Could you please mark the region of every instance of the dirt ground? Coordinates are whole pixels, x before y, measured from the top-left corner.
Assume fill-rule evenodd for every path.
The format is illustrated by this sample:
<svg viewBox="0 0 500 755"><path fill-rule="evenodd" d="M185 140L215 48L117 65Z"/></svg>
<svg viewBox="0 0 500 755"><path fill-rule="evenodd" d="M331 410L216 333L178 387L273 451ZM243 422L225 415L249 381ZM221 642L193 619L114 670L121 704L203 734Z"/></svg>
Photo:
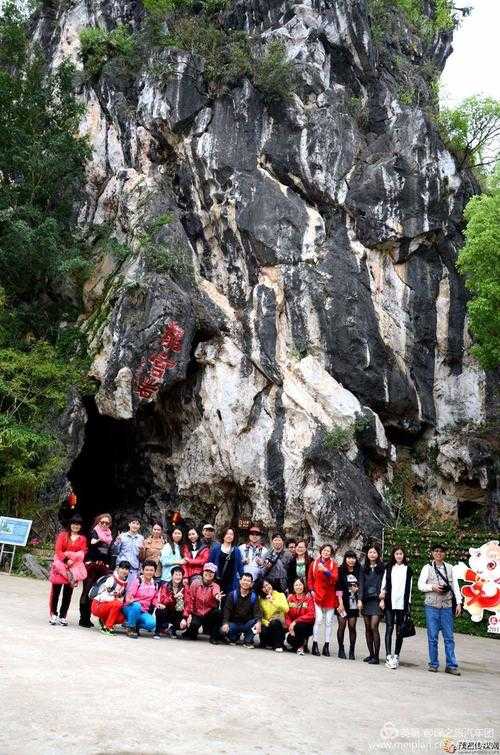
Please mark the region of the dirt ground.
<svg viewBox="0 0 500 755"><path fill-rule="evenodd" d="M365 753L379 751L442 753L445 736L448 732L458 751L484 751L484 743L500 741L499 641L457 635L457 655L463 674L460 678L427 672L425 632L421 631L403 647L401 668L394 671L360 662L367 653L360 621L356 661L297 656L241 647L211 646L204 638L195 643L165 639L154 641L147 635L136 641L123 635L109 636L77 627L77 594L69 615L70 627L49 626L47 612L48 583L0 574L0 753L10 755L126 753L188 755L210 753ZM460 742L477 742L477 749L461 749Z"/></svg>

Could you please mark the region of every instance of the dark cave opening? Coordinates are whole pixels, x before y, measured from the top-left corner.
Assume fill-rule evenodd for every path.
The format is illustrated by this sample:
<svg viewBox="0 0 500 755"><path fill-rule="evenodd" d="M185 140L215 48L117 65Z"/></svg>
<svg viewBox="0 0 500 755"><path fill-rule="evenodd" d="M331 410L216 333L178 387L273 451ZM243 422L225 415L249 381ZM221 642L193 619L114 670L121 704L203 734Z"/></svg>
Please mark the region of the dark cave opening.
<svg viewBox="0 0 500 755"><path fill-rule="evenodd" d="M86 527L90 525L97 514L109 511L114 517L118 513L118 523L123 524L126 510L141 509L138 482L140 475L138 452L138 430L135 420L119 420L99 414L93 397L86 397L84 402L88 418L85 429L85 437L82 449L69 470L68 477L77 496L79 512L84 519ZM120 510L125 513L120 521Z"/></svg>

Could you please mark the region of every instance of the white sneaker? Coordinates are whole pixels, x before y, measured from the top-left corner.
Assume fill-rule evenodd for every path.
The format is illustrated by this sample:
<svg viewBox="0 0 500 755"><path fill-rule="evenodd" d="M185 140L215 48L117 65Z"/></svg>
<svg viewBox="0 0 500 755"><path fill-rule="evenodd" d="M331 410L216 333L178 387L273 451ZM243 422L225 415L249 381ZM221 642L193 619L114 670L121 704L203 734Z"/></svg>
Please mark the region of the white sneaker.
<svg viewBox="0 0 500 755"><path fill-rule="evenodd" d="M281 653L283 652L283 648L281 647L277 647L279 648L275 648L275 652Z"/></svg>
<svg viewBox="0 0 500 755"><path fill-rule="evenodd" d="M68 622L66 618L58 618L58 623L63 626L67 626L68 624Z"/></svg>
<svg viewBox="0 0 500 755"><path fill-rule="evenodd" d="M395 656L391 655L387 655L386 660L386 667L393 670L397 668L397 666L395 660Z"/></svg>
<svg viewBox="0 0 500 755"><path fill-rule="evenodd" d="M57 615L53 614L52 614L49 619L49 623L52 625L57 625L59 624L59 620Z"/></svg>
<svg viewBox="0 0 500 755"><path fill-rule="evenodd" d="M395 666L396 670L398 668L400 664L399 661L399 657L398 655L394 655L393 658L394 664L395 662Z"/></svg>
<svg viewBox="0 0 500 755"><path fill-rule="evenodd" d="M299 648L297 651L297 655L302 656L304 656L305 655L304 650L303 648Z"/></svg>

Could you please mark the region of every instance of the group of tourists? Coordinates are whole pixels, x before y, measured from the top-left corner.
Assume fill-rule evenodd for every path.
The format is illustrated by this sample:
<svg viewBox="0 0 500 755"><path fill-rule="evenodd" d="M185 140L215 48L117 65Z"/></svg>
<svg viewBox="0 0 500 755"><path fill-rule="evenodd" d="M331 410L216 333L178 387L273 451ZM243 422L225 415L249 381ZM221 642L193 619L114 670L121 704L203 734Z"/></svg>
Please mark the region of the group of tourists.
<svg viewBox="0 0 500 755"><path fill-rule="evenodd" d="M263 531L256 525L250 526L247 542L238 545L236 529L228 526L217 541L213 524L206 523L201 531L173 526L167 535L160 523L155 523L147 537L142 536L139 516L129 516L128 530L113 538L111 515L104 513L96 517L88 539L82 534L83 521L79 515L72 516L63 532L57 536L50 578L50 624L65 626L74 588L82 583L79 626L90 628L94 616L104 634L113 634L117 625L123 625L129 638L138 638L142 629L158 639L163 636L194 641L204 632L212 643L241 644L247 648L269 648L279 653L285 650L301 655L309 652L308 641L312 637L311 652L315 656L330 656L334 617L337 617L337 655L342 659L355 660L358 618L363 618L368 655L362 660L372 665L380 664L380 620L385 618L385 666L397 670L404 638L414 633L411 617L412 570L403 546L394 547L388 563L384 565L378 545L368 547L362 564L354 550L346 550L340 565L335 558L335 545L323 544L315 557L310 554L305 540L284 539L281 533L273 534L269 548L262 541ZM425 595L430 671L438 671L438 637L441 630L444 639L447 673L460 675L454 649L453 613L460 613L461 594L451 566L444 561L446 548L438 543L432 549L432 560L420 573L417 586Z"/></svg>

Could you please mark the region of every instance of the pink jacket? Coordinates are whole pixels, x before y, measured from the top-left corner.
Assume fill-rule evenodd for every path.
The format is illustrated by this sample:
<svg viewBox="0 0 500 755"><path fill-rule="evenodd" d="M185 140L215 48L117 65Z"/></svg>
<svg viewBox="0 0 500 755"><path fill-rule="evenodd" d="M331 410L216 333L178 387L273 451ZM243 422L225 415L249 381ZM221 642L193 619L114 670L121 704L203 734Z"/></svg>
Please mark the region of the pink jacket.
<svg viewBox="0 0 500 755"><path fill-rule="evenodd" d="M64 531L57 536L55 546L55 555L49 577L49 581L54 584L69 584L68 572L70 572L73 580L76 583L84 580L88 574L84 563L85 554L87 551L87 539L81 534L76 540L72 541L68 532Z"/></svg>
<svg viewBox="0 0 500 755"><path fill-rule="evenodd" d="M147 583L142 579L135 578L131 583L127 590L125 602L126 605L136 601L139 602L143 611L149 611L151 605L156 606L158 602L158 589L154 581Z"/></svg>

